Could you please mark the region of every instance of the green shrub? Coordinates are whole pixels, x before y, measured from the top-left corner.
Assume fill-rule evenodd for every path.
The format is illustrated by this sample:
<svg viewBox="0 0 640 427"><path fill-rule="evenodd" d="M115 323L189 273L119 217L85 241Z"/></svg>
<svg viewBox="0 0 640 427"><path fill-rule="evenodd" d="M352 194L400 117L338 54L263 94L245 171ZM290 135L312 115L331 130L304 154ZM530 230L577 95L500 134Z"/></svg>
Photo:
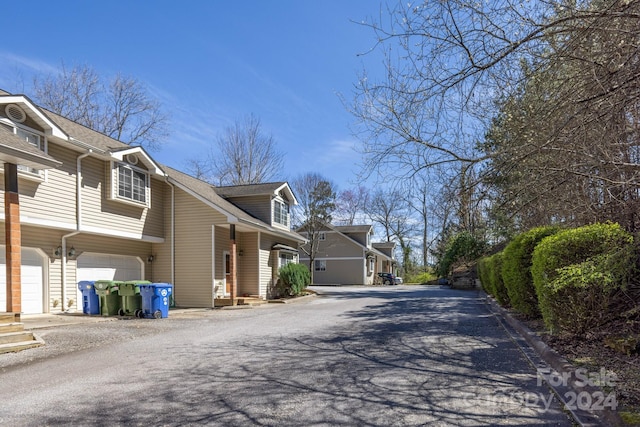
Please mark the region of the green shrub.
<svg viewBox="0 0 640 427"><path fill-rule="evenodd" d="M535 228L520 234L513 239L504 249L503 254L502 278L508 295L511 306L515 310L531 318L535 318L540 317L537 295L531 274L532 255L535 248L542 239L560 231L557 227L548 226Z"/></svg>
<svg viewBox="0 0 640 427"><path fill-rule="evenodd" d="M281 294L293 296L300 295L310 283L310 273L308 267L302 264L289 263L279 270L280 282L279 290Z"/></svg>
<svg viewBox="0 0 640 427"><path fill-rule="evenodd" d="M436 274L440 277L447 277L456 265L468 263L475 261L481 256L485 248L485 243L474 235L467 231L463 231L451 237L447 243L447 247L444 254L437 264L436 269Z"/></svg>
<svg viewBox="0 0 640 427"><path fill-rule="evenodd" d="M500 305L505 306L509 306L510 303L508 294L502 278L503 252L499 252L491 256L489 261L490 265L489 272L489 280L491 288L494 291L493 296Z"/></svg>
<svg viewBox="0 0 640 427"><path fill-rule="evenodd" d="M492 285L490 278L490 270L491 266L490 261L490 257L484 257L479 259L477 265L478 277L485 292L490 295L495 297L495 290Z"/></svg>
<svg viewBox="0 0 640 427"><path fill-rule="evenodd" d="M616 310L610 309L622 300L623 292L634 269L635 252L633 238L617 224L605 223L591 225L563 231L543 239L534 250L532 260L532 273L541 312L546 326L552 331L567 332L573 334L581 334L592 328L605 324L616 316Z"/></svg>
<svg viewBox="0 0 640 427"><path fill-rule="evenodd" d="M417 284L429 283L437 279L437 276L431 272L427 271L422 273L406 275L404 278L404 283L419 283Z"/></svg>

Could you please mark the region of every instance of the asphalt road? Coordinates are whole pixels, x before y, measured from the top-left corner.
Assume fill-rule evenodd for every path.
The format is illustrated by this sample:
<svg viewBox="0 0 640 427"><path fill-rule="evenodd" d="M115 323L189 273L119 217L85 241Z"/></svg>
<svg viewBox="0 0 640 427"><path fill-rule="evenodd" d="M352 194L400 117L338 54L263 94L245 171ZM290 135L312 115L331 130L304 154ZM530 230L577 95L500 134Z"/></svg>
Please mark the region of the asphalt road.
<svg viewBox="0 0 640 427"><path fill-rule="evenodd" d="M147 425L296 426L531 425L573 425L547 387L539 382L535 370L505 332L477 292L415 286L318 288L323 295L294 304L270 304L256 309L203 311L194 315L158 320L138 319L65 326L43 330L40 334L48 345L0 359L0 425L24 426L61 425Z"/></svg>

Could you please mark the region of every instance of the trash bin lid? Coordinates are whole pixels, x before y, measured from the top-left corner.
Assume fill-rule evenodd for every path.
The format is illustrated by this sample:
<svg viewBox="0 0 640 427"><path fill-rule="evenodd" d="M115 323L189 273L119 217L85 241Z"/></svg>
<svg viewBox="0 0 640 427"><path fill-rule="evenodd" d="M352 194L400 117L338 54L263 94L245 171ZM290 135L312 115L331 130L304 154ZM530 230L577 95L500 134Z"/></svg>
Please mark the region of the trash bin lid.
<svg viewBox="0 0 640 427"><path fill-rule="evenodd" d="M78 283L78 288L79 290L92 289L94 288L95 281L81 281L79 282Z"/></svg>

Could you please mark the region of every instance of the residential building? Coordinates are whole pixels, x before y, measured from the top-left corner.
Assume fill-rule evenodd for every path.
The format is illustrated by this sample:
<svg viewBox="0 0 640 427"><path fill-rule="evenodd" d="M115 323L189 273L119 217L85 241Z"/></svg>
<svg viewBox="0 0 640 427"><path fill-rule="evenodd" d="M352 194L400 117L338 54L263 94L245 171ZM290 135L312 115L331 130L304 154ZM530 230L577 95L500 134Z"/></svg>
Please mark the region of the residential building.
<svg viewBox="0 0 640 427"><path fill-rule="evenodd" d="M82 310L77 284L80 280L147 280L173 284L175 305L186 307L213 307L217 299L247 296L268 299L276 280L279 266L286 262L297 262L297 246L305 242L305 238L290 230L288 212L297 202L287 182L241 187L233 198L234 187L217 188L158 162L141 147L132 147L37 106L28 97L0 91L0 160L6 165L2 171L5 183L0 192L6 204L0 220L20 232L17 236L0 229L1 241L14 250L18 241L19 255L0 244L0 310L36 313ZM12 289L6 278L6 269L20 272L20 280L9 280L20 289Z"/></svg>
<svg viewBox="0 0 640 427"><path fill-rule="evenodd" d="M314 284L373 285L378 272L394 272L396 264L393 257L393 250L395 246L394 242L382 243L372 243L373 229L372 225L340 226L326 225L318 236L318 244L312 264ZM300 262L309 265L309 245L308 244L300 251ZM299 228L298 232L307 238L304 228Z"/></svg>

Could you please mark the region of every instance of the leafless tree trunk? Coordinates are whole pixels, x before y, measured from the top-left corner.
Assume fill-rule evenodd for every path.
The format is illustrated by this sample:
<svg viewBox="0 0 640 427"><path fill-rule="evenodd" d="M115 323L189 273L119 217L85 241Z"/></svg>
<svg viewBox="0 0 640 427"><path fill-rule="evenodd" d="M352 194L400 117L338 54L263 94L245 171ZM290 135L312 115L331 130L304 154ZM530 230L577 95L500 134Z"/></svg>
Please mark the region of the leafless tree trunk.
<svg viewBox="0 0 640 427"><path fill-rule="evenodd" d="M221 135L217 137L214 147L201 159L192 159L189 163L190 172L213 184L220 185L242 185L269 182L282 174L284 155L277 150L277 145L272 135L263 132L260 120L252 114L242 120L236 121L233 126L227 127Z"/></svg>
<svg viewBox="0 0 640 427"><path fill-rule="evenodd" d="M151 150L158 150L168 135L168 117L163 111L159 101L153 98L141 82L136 79L118 74L109 83L105 83L95 70L88 66L75 66L68 70L63 63L57 75L38 76L33 80L36 101L46 109L130 145L140 145Z"/></svg>
<svg viewBox="0 0 640 427"><path fill-rule="evenodd" d="M301 250L309 256L309 266L311 277L311 283L314 283L315 260L317 256L321 233L327 231L332 221L332 214L336 207L335 203L336 195L333 183L319 174L315 173L308 173L298 177L292 181L292 186L295 192L299 204L294 211L294 221L298 229L307 239L307 243L301 247Z"/></svg>
<svg viewBox="0 0 640 427"><path fill-rule="evenodd" d="M370 194L368 188L363 186L358 186L354 188L341 191L338 196L336 210L335 214L337 222L343 225L354 225L356 218L365 215L370 199Z"/></svg>

